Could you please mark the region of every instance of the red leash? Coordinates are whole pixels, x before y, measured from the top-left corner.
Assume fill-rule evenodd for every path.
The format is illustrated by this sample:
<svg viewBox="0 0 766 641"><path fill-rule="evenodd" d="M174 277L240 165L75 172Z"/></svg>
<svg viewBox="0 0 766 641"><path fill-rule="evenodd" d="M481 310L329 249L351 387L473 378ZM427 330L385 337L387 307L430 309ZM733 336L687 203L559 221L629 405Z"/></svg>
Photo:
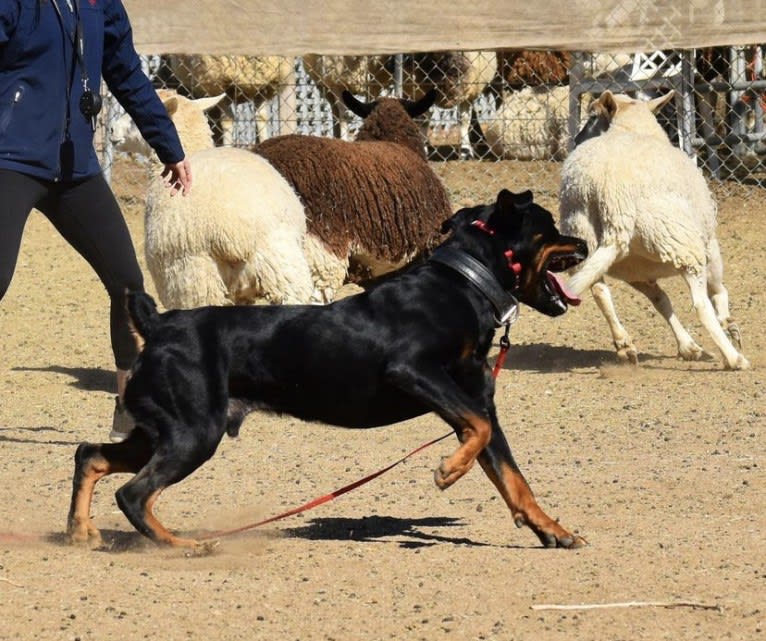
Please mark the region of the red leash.
<svg viewBox="0 0 766 641"><path fill-rule="evenodd" d="M352 483L325 495L314 499L298 507L291 509L280 514L251 524L228 530L223 530L210 533L200 539L205 540L243 532L314 508L348 492L378 477L428 447L452 435L453 431L443 435L423 444L392 464Z"/></svg>
<svg viewBox="0 0 766 641"><path fill-rule="evenodd" d="M367 483L387 472L416 454L453 434L452 431L421 445L390 465L334 491L312 500L300 506L286 511L280 514L246 525L232 529L215 531L202 536L199 540L203 541L244 532L288 517L315 508ZM500 351L493 369L493 377L496 378L503 366L510 344L508 336L510 328L510 322L506 327L505 333L500 339Z"/></svg>
<svg viewBox="0 0 766 641"><path fill-rule="evenodd" d="M505 324L505 332L500 341L500 350L493 369L493 378L497 378L504 364L510 345L509 335L510 327L510 323Z"/></svg>

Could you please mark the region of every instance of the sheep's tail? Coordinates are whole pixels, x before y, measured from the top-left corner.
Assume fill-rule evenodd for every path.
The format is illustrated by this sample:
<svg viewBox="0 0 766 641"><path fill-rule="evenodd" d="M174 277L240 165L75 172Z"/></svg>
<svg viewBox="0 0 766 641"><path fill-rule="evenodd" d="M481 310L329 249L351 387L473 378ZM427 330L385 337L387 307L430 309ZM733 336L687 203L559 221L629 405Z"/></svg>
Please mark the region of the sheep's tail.
<svg viewBox="0 0 766 641"><path fill-rule="evenodd" d="M160 316L154 299L149 295L141 291L128 291L126 294L126 303L131 329L138 345L139 351L142 350L144 342L149 339L159 326Z"/></svg>

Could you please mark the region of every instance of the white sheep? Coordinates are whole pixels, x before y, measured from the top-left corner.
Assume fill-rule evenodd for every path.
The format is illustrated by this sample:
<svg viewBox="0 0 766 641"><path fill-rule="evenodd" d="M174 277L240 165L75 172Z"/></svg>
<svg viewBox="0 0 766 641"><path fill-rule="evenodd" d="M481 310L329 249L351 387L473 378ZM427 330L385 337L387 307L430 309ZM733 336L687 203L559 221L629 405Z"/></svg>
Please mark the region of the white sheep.
<svg viewBox="0 0 766 641"><path fill-rule="evenodd" d="M561 160L565 157L568 143L569 87L565 86L552 87L540 85L515 91L505 91L495 118L482 124L482 130L486 141L492 154L499 158L521 160Z"/></svg>
<svg viewBox="0 0 766 641"><path fill-rule="evenodd" d="M730 316L727 290L722 283L723 265L716 234L716 207L705 179L693 160L672 144L652 113L669 100L673 92L647 103L607 91L591 104L589 118L576 140L578 144L563 164L560 191L560 217L562 233L578 236L586 240L590 254L571 277L568 286L577 295L590 288L599 307L608 321L619 357L634 363L638 360L636 347L617 317L609 290L604 281L605 274L624 281L647 296L672 329L678 344L679 356L687 360L698 360L703 353L676 316L667 295L657 283L658 279L680 274L686 281L699 320L712 337L729 369L747 369L750 363L739 351L739 328Z"/></svg>
<svg viewBox="0 0 766 641"><path fill-rule="evenodd" d="M193 188L187 196L170 196L157 172L149 185L145 216L146 260L162 304L167 308L186 308L214 304L251 303L261 299L274 303L301 303L310 301L314 293L313 279L306 258L304 208L290 186L268 162L246 150L213 146L212 135L204 112L222 97L192 100L162 89L159 94L178 130L193 171ZM118 149L154 157L126 115L112 127L111 137ZM308 250L319 254L315 261L321 268L326 254L316 242L308 241Z"/></svg>
<svg viewBox="0 0 766 641"><path fill-rule="evenodd" d="M254 104L256 135L258 140L264 140L270 136L269 124L271 119L270 106L273 99L283 93L280 103L288 98L294 99L292 88L295 82L293 59L279 56L211 55L188 54L172 54L167 56L166 61L173 78L192 97L205 97L225 93L225 97L211 113L215 123L214 136L217 144L229 145L234 143L235 106L250 101ZM280 124L284 128L278 133L292 133L289 128L290 119L278 117ZM295 105L284 104L285 111L295 112ZM290 91L283 91L289 87Z"/></svg>

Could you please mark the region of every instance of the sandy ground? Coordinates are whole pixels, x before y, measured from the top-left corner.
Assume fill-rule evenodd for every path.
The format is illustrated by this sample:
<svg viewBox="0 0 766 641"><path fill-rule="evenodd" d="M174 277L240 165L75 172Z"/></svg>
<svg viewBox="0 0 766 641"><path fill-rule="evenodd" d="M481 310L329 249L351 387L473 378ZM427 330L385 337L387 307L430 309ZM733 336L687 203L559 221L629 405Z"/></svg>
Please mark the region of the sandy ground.
<svg viewBox="0 0 766 641"><path fill-rule="evenodd" d="M262 639L359 641L389 639L617 640L766 639L766 422L762 276L766 265L762 240L766 214L762 188L731 189L721 201L719 231L731 301L753 369L745 372L724 372L717 357L693 363L676 360L673 336L648 303L621 284L613 288L619 312L642 353L639 367L617 366L605 322L591 299L559 319L548 319L526 308L512 331L512 349L496 393L499 415L519 462L544 509L589 540L590 546L576 551L543 550L529 529L516 529L499 497L478 468L443 494L432 483L432 468L456 446L452 439L438 443L375 481L315 510L223 541L212 555L199 557L152 546L136 533L114 504L113 492L126 477L109 477L99 485L92 512L110 547L96 552L68 546L62 537L71 489L72 456L79 441L105 439L113 405L113 379L106 325L107 297L91 272L39 214L30 219L15 280L0 308L0 520L0 639L100 640L105 639ZM347 431L285 418L250 415L238 440L225 439L216 457L187 480L163 493L156 512L167 525L183 533L239 526L298 505L389 464L448 428L433 416L370 431ZM667 283L680 315L706 350L714 347L693 316L681 281ZM142 248L141 202L120 191L137 245ZM625 602L673 604L569 610L536 609L545 605L612 605ZM459 185L459 173L450 168L446 176L461 201L471 189ZM509 187L520 188L517 176L508 175Z"/></svg>

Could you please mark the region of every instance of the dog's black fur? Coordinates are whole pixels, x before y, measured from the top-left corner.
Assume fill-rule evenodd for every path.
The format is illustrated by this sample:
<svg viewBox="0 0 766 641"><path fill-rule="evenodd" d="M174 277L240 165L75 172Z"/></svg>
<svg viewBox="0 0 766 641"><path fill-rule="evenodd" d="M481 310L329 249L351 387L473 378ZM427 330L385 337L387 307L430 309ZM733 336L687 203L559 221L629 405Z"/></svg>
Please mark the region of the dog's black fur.
<svg viewBox="0 0 766 641"><path fill-rule="evenodd" d="M546 546L574 547L584 542L549 518L538 506L516 464L498 422L493 400L494 382L487 360L497 325L495 309L478 287L447 265L427 260L363 293L325 306L210 307L159 314L152 299L144 293L128 294L128 309L137 333L146 342L126 386L125 405L137 424L127 439L119 444L80 444L75 457L74 487L67 531L73 541L99 543L100 537L89 516L94 483L105 474L130 471L136 475L116 492L118 504L135 528L155 541L184 546L197 545L195 540L178 538L163 527L152 514L152 503L163 489L185 478L212 456L225 432L235 435L248 411L259 409L352 428L364 428L389 424L433 411L454 428L461 445L436 471L436 485L446 489L478 461L505 499L518 526L526 522ZM515 195L503 189L494 204L461 210L444 225L453 232L444 244L481 261L504 291L543 313L554 317L567 311L567 297L548 272L565 270L582 260L587 252L583 240L560 235L549 212L533 202L531 191ZM508 249L517 265L518 276L509 265ZM483 228L471 223L484 220Z"/></svg>

